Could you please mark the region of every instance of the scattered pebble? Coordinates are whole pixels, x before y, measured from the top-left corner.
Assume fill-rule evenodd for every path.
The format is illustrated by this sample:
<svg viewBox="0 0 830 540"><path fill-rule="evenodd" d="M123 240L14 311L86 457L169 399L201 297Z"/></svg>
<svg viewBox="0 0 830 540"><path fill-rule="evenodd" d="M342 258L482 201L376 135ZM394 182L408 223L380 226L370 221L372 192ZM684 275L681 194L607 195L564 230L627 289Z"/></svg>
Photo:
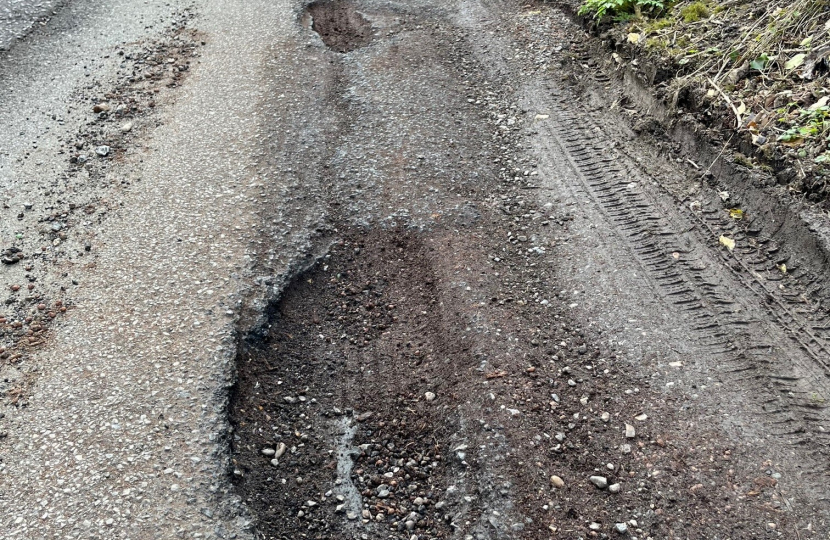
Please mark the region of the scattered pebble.
<svg viewBox="0 0 830 540"><path fill-rule="evenodd" d="M591 476L589 479L591 483L593 483L597 488L601 489L605 489L608 485L608 481L606 477L600 476Z"/></svg>

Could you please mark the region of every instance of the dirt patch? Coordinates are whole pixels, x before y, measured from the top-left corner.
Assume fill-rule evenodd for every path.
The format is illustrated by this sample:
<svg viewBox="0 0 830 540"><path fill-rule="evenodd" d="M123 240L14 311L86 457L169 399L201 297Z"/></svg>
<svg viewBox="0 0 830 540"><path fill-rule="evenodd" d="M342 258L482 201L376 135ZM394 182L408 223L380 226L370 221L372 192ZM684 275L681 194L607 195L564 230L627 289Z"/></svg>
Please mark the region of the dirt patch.
<svg viewBox="0 0 830 540"><path fill-rule="evenodd" d="M271 325L266 339L246 344L238 359L239 379L232 405L236 486L259 520L258 531L266 538L291 538L302 532L314 538L451 538L457 529L490 537L546 538L624 529L665 538L680 533L709 537L728 532L736 537L776 538L776 527L787 527L776 485L776 464L747 454L747 449L718 442L719 436L688 428L670 411L683 409L669 397L649 389L649 380L634 378L625 361L557 314L555 321L545 307L514 302L521 294L508 282L494 291L486 307L462 302L451 283L452 270L463 260L472 265L481 246L464 254L465 237L397 231L346 232L314 267L294 280L270 314ZM499 331L494 335L470 329L483 319ZM595 488L590 476L602 476L613 490ZM634 426L635 438L625 438L625 423ZM512 347L512 336L524 336Z"/></svg>
<svg viewBox="0 0 830 540"><path fill-rule="evenodd" d="M353 3L340 0L329 1L315 2L309 5L306 12L310 17L311 29L318 33L325 44L331 49L341 53L349 52L368 45L373 39L372 24L357 11Z"/></svg>

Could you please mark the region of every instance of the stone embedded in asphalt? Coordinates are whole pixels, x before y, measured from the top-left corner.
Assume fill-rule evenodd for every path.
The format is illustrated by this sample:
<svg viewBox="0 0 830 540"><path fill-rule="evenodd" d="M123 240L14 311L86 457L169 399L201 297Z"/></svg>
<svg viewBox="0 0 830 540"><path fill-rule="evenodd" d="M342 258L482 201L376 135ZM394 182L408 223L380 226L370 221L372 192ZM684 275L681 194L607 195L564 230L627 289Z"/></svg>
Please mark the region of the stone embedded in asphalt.
<svg viewBox="0 0 830 540"><path fill-rule="evenodd" d="M126 124L122 125L121 130L121 131L125 133L131 131L133 124L132 122L127 122Z"/></svg>
<svg viewBox="0 0 830 540"><path fill-rule="evenodd" d="M627 454L631 453L632 449L631 445L627 444L622 444L620 447L620 451L625 454Z"/></svg>
<svg viewBox="0 0 830 540"><path fill-rule="evenodd" d="M603 412L601 415L601 420L604 422L608 422L610 419L610 413L606 412Z"/></svg>
<svg viewBox="0 0 830 540"><path fill-rule="evenodd" d="M95 152L98 156L103 157L104 157L108 155L110 151L110 147L105 145L102 145L95 148Z"/></svg>
<svg viewBox="0 0 830 540"><path fill-rule="evenodd" d="M610 493L619 493L621 489L621 485L619 483L615 483L615 484L610 485L608 489Z"/></svg>
<svg viewBox="0 0 830 540"><path fill-rule="evenodd" d="M94 105L93 110L93 112L97 113L106 112L110 110L111 108L109 104L105 102L104 102Z"/></svg>
<svg viewBox="0 0 830 540"><path fill-rule="evenodd" d="M592 476L588 479L599 489L604 489L608 486L608 482L606 477L598 476Z"/></svg>
<svg viewBox="0 0 830 540"><path fill-rule="evenodd" d="M268 457L274 456L276 452L273 448L268 448L266 447L261 450L262 454Z"/></svg>
<svg viewBox="0 0 830 540"><path fill-rule="evenodd" d="M620 534L624 534L628 531L628 527L626 523L616 523L615 526L615 531Z"/></svg>
<svg viewBox="0 0 830 540"><path fill-rule="evenodd" d="M432 392L428 391L424 394L426 401L430 402L436 399L436 394Z"/></svg>
<svg viewBox="0 0 830 540"><path fill-rule="evenodd" d="M563 479L560 477L556 475L552 475L550 479L551 484L555 487L558 488L564 487L565 484Z"/></svg>
<svg viewBox="0 0 830 540"><path fill-rule="evenodd" d="M276 459L271 459L270 463L275 467L279 466L279 460L275 458Z"/></svg>
<svg viewBox="0 0 830 540"><path fill-rule="evenodd" d="M633 438L636 436L636 432L634 426L631 425L626 423L625 426L625 437L628 438Z"/></svg>
<svg viewBox="0 0 830 540"><path fill-rule="evenodd" d="M593 531L597 531L601 529L601 524L597 522L591 522L589 525L589 529Z"/></svg>

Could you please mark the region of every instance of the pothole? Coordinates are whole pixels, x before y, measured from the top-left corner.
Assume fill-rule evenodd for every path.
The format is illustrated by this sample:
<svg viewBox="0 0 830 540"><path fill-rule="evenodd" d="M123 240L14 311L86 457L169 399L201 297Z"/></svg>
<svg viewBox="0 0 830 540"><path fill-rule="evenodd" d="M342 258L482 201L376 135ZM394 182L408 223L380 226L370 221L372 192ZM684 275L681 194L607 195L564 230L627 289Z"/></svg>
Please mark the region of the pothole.
<svg viewBox="0 0 830 540"><path fill-rule="evenodd" d="M258 532L265 538L364 538L394 540L449 538L453 516L470 504L459 500L462 492L448 489L462 464L445 459L450 451L449 434L457 430L455 415L445 407L457 368L442 361L464 353L443 332L444 319L434 311L439 302L427 248L420 238L400 230L367 232L351 231L313 267L295 278L273 308L267 336L242 346L237 360L238 380L231 406L236 489L258 520ZM431 401L424 398L426 389L435 392Z"/></svg>
<svg viewBox="0 0 830 540"><path fill-rule="evenodd" d="M331 49L341 53L349 52L367 45L373 40L372 24L358 12L352 2L340 0L326 1L314 2L307 7L305 20L312 30L319 34L323 42Z"/></svg>

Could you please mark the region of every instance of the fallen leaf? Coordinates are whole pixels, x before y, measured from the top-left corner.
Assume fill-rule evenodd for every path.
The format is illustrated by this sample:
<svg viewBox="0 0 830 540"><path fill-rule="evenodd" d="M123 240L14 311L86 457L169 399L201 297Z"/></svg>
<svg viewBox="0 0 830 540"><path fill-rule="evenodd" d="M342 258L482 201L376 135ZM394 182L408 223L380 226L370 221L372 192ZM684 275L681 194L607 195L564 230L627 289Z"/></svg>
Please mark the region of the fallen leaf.
<svg viewBox="0 0 830 540"><path fill-rule="evenodd" d="M747 109L745 103L742 101L738 107L737 109L738 115L743 115L746 111Z"/></svg>
<svg viewBox="0 0 830 540"><path fill-rule="evenodd" d="M824 96L821 98L815 103L809 107L809 111L814 111L818 109L827 105L830 100L830 96Z"/></svg>
<svg viewBox="0 0 830 540"><path fill-rule="evenodd" d="M743 210L737 208L733 208L728 211L731 218L738 220L739 220L743 219L744 215L744 214Z"/></svg>
<svg viewBox="0 0 830 540"><path fill-rule="evenodd" d="M727 248L730 252L734 250L735 244L735 240L732 239L724 235L721 235L719 239L719 243L727 247Z"/></svg>
<svg viewBox="0 0 830 540"><path fill-rule="evenodd" d="M806 58L806 54L800 53L794 56L786 62L784 66L786 70L792 70L801 66L804 62Z"/></svg>

